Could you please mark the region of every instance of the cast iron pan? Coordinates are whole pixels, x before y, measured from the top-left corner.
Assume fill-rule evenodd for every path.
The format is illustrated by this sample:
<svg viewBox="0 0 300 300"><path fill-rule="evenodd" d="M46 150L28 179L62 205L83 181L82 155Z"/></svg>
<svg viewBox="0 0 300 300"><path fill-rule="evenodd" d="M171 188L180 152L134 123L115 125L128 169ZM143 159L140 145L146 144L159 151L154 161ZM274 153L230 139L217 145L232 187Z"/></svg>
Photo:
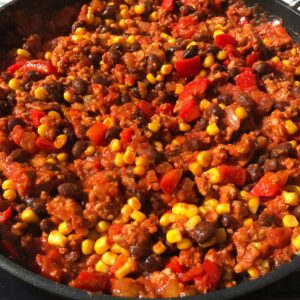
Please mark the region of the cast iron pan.
<svg viewBox="0 0 300 300"><path fill-rule="evenodd" d="M96 294L92 295L80 290L71 288L65 285L56 283L45 278L22 267L4 256L0 255L0 267L15 276L38 288L40 288L49 292L69 299L82 300L110 300L125 299L120 297L115 297L108 295ZM254 291L273 283L300 269L300 256L295 256L292 261L260 278L251 281L247 280L232 288L220 290L203 295L198 295L184 298L187 300L220 300L231 299ZM270 14L272 18L282 19L286 27L295 40L300 41L299 37L300 29L300 13L293 9L279 0L246 0L246 3L251 6L259 3L262 8ZM64 5L76 2L84 3L84 0L61 0L43 1L21 0L16 0L0 9L0 33L7 33L7 28L5 28L5 21L10 23L16 21L13 16L15 11L19 9L25 9L37 11L42 7L46 11L49 7L58 9ZM0 48L0 53L10 46L2 38ZM16 31L16 26L10 26ZM20 37L20 45L22 42L22 37ZM20 46L16 44L15 47Z"/></svg>

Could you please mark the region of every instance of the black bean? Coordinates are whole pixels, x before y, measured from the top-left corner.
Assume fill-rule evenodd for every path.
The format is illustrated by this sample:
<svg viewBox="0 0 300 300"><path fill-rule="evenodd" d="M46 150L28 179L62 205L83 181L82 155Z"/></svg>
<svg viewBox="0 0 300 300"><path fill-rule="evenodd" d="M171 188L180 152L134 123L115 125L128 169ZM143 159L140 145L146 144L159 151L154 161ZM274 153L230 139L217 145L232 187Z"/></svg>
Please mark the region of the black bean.
<svg viewBox="0 0 300 300"><path fill-rule="evenodd" d="M105 140L108 142L112 141L111 140L119 138L119 135L122 129L119 127L116 126L108 128L105 134Z"/></svg>
<svg viewBox="0 0 300 300"><path fill-rule="evenodd" d="M195 130L200 131L205 130L208 125L208 120L204 118L201 118L195 125Z"/></svg>
<svg viewBox="0 0 300 300"><path fill-rule="evenodd" d="M220 117L222 117L224 113L224 112L219 105L215 104L211 104L208 108L205 113L209 116L214 115Z"/></svg>
<svg viewBox="0 0 300 300"><path fill-rule="evenodd" d="M75 78L72 83L72 87L74 88L75 92L76 93L80 95L84 95L88 92L89 84L84 80L80 78Z"/></svg>
<svg viewBox="0 0 300 300"><path fill-rule="evenodd" d="M25 127L26 125L26 124L23 120L19 118L13 118L15 117L11 118L8 122L8 127L9 131L12 131L13 129L16 125L21 125L19 126Z"/></svg>
<svg viewBox="0 0 300 300"><path fill-rule="evenodd" d="M131 97L130 96L127 92L123 92L121 96L121 101L123 104L127 103L131 101Z"/></svg>
<svg viewBox="0 0 300 300"><path fill-rule="evenodd" d="M28 71L26 75L27 79L31 81L38 81L44 78L44 75L40 73L33 71Z"/></svg>
<svg viewBox="0 0 300 300"><path fill-rule="evenodd" d="M184 56L183 56L185 59L190 58L191 58L197 55L198 53L198 47L197 45L194 45L190 46L186 51L185 49Z"/></svg>
<svg viewBox="0 0 300 300"><path fill-rule="evenodd" d="M278 163L276 159L267 159L264 163L263 168L265 173L269 172L273 172L277 170L278 166Z"/></svg>
<svg viewBox="0 0 300 300"><path fill-rule="evenodd" d="M8 102L4 101L0 101L0 117L6 116L10 114L11 114L12 108L11 104L10 106Z"/></svg>
<svg viewBox="0 0 300 300"><path fill-rule="evenodd" d="M103 12L102 13L102 17L106 19L114 19L115 16L117 12L116 7L111 5L107 5Z"/></svg>
<svg viewBox="0 0 300 300"><path fill-rule="evenodd" d="M64 184L60 184L57 189L60 195L69 198L77 198L79 195L79 190L77 184L71 183L62 183Z"/></svg>
<svg viewBox="0 0 300 300"><path fill-rule="evenodd" d="M177 47L173 46L171 47L169 47L166 51L166 56L170 58L171 57L174 55L175 51L179 50L178 49Z"/></svg>
<svg viewBox="0 0 300 300"><path fill-rule="evenodd" d="M64 89L62 84L58 82L50 82L52 83L45 84L44 87L48 93L49 98L52 100L59 102L63 100L63 97Z"/></svg>
<svg viewBox="0 0 300 300"><path fill-rule="evenodd" d="M224 228L228 228L232 226L234 223L235 222L233 217L227 214L225 214L221 216L220 221L222 225Z"/></svg>
<svg viewBox="0 0 300 300"><path fill-rule="evenodd" d="M212 223L207 221L202 221L191 231L189 233L192 239L193 239L199 244L205 243L206 242L212 238L215 234L216 232L216 228L215 224Z"/></svg>
<svg viewBox="0 0 300 300"><path fill-rule="evenodd" d="M211 38L209 34L207 33L209 32L198 32L193 35L193 39L197 42L208 42L210 39Z"/></svg>
<svg viewBox="0 0 300 300"><path fill-rule="evenodd" d="M270 226L275 222L275 217L272 215L268 213L263 212L263 213L260 214L258 218L258 224L261 226L269 227Z"/></svg>
<svg viewBox="0 0 300 300"><path fill-rule="evenodd" d="M262 154L258 157L257 162L259 165L263 165L265 161L269 158L269 153L265 153L263 154Z"/></svg>
<svg viewBox="0 0 300 300"><path fill-rule="evenodd" d="M117 42L113 44L112 45L110 48L110 50L117 50L121 52L123 52L123 47L121 43Z"/></svg>
<svg viewBox="0 0 300 300"><path fill-rule="evenodd" d="M24 90L27 92L30 92L32 87L33 83L32 81L28 81L24 86Z"/></svg>
<svg viewBox="0 0 300 300"><path fill-rule="evenodd" d="M256 182L263 176L263 170L260 166L259 164L251 164L247 167L247 171L251 179L251 181Z"/></svg>
<svg viewBox="0 0 300 300"><path fill-rule="evenodd" d="M228 70L228 75L230 79L232 79L237 76L240 72L239 68L237 67L233 67Z"/></svg>
<svg viewBox="0 0 300 300"><path fill-rule="evenodd" d="M161 67L162 63L158 56L154 54L150 54L148 57L147 68L147 72L150 73L154 73Z"/></svg>
<svg viewBox="0 0 300 300"><path fill-rule="evenodd" d="M43 219L40 223L40 227L43 232L48 233L49 233L56 228L56 227L55 223L48 218L47 219Z"/></svg>
<svg viewBox="0 0 300 300"><path fill-rule="evenodd" d="M256 183L253 183L245 185L243 189L248 192L250 192L252 190Z"/></svg>
<svg viewBox="0 0 300 300"><path fill-rule="evenodd" d="M218 46L213 44L209 44L207 47L207 49L206 49L208 53L211 53L215 55L221 50L219 46L218 48Z"/></svg>
<svg viewBox="0 0 300 300"><path fill-rule="evenodd" d="M118 63L121 59L122 55L122 52L119 50L111 47L107 53L107 54L109 58L109 60L111 60L113 64L114 65Z"/></svg>
<svg viewBox="0 0 300 300"><path fill-rule="evenodd" d="M26 204L40 217L44 217L47 216L46 204L45 200L42 199L37 197L26 197L25 200Z"/></svg>
<svg viewBox="0 0 300 300"><path fill-rule="evenodd" d="M293 151L291 143L287 142L285 143L283 143L276 146L271 150L271 158L288 157L292 155L293 153Z"/></svg>
<svg viewBox="0 0 300 300"><path fill-rule="evenodd" d="M27 152L22 149L16 149L12 151L9 156L13 161L21 163L26 162L29 158L30 157L28 152Z"/></svg>
<svg viewBox="0 0 300 300"><path fill-rule="evenodd" d="M131 52L135 52L140 50L141 49L141 45L140 43L136 41L137 42L132 43L129 48L128 50Z"/></svg>
<svg viewBox="0 0 300 300"><path fill-rule="evenodd" d="M224 105L229 105L231 104L233 100L233 96L229 94L222 94L224 95L219 95L217 98L219 102L226 104Z"/></svg>
<svg viewBox="0 0 300 300"><path fill-rule="evenodd" d="M11 79L13 78L12 74L11 74L7 72L3 72L0 74L1 78L2 78L7 82Z"/></svg>
<svg viewBox="0 0 300 300"><path fill-rule="evenodd" d="M44 164L44 168L48 170L48 171L55 172L60 170L58 166L56 164L48 163L47 162Z"/></svg>
<svg viewBox="0 0 300 300"><path fill-rule="evenodd" d="M300 87L298 86L294 86L291 88L291 92L292 96L297 97L300 95Z"/></svg>
<svg viewBox="0 0 300 300"><path fill-rule="evenodd" d="M285 108L289 106L289 103L288 103L284 101L275 101L274 108L280 110L280 111L284 111L285 109Z"/></svg>
<svg viewBox="0 0 300 300"><path fill-rule="evenodd" d="M300 205L299 205L295 207L293 211L293 215L299 220L300 220Z"/></svg>
<svg viewBox="0 0 300 300"><path fill-rule="evenodd" d="M102 54L98 53L90 53L88 56L88 57L91 61L93 65L97 66L101 60L102 56Z"/></svg>
<svg viewBox="0 0 300 300"><path fill-rule="evenodd" d="M196 138L191 138L186 141L186 147L188 151L198 151L202 149L203 145L203 144L200 139Z"/></svg>
<svg viewBox="0 0 300 300"><path fill-rule="evenodd" d="M147 272L153 272L162 268L163 264L162 258L158 255L156 254L152 254L147 257L144 262L140 262L139 264L142 269Z"/></svg>
<svg viewBox="0 0 300 300"><path fill-rule="evenodd" d="M255 106L255 104L253 100L248 96L244 95L240 95L237 99L237 102L247 109L247 110L251 111Z"/></svg>
<svg viewBox="0 0 300 300"><path fill-rule="evenodd" d="M135 244L130 246L129 249L130 255L134 256L137 260L139 260L146 257L147 256L151 253L151 245L150 241L148 237L142 234L140 235L139 235Z"/></svg>
<svg viewBox="0 0 300 300"><path fill-rule="evenodd" d="M108 86L110 85L110 81L102 75L99 73L95 73L92 78L91 80L93 84L94 83L101 84L101 85Z"/></svg>
<svg viewBox="0 0 300 300"><path fill-rule="evenodd" d="M68 170L64 175L64 177L65 181L70 182L76 182L78 180L78 176L74 173L73 172Z"/></svg>
<svg viewBox="0 0 300 300"><path fill-rule="evenodd" d="M72 154L76 157L80 157L86 149L88 145L88 142L83 140L78 140L80 141L77 141L74 145L72 149Z"/></svg>
<svg viewBox="0 0 300 300"><path fill-rule="evenodd" d="M117 34L118 30L115 28L105 25L101 25L100 29L101 27L100 33L104 33L108 32L112 34Z"/></svg>
<svg viewBox="0 0 300 300"><path fill-rule="evenodd" d="M258 62L253 65L253 70L260 76L262 76L267 74L271 72L271 70L270 66L267 62L263 61L259 62Z"/></svg>

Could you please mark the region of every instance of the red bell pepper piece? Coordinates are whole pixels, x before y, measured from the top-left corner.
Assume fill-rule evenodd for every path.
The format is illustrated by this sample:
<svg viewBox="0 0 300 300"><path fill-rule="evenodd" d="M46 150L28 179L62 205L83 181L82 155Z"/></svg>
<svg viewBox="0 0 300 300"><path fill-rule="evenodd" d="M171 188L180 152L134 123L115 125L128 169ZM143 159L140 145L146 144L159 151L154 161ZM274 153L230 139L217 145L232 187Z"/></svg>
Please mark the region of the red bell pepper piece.
<svg viewBox="0 0 300 300"><path fill-rule="evenodd" d="M34 127L37 128L39 127L41 123L40 124L40 119L42 118L47 114L43 111L34 109L30 109L30 111L29 111L32 121Z"/></svg>
<svg viewBox="0 0 300 300"><path fill-rule="evenodd" d="M257 84L256 77L251 70L252 69L246 69L245 71L239 74L234 78L236 85L239 89L244 90L255 87L257 87Z"/></svg>
<svg viewBox="0 0 300 300"><path fill-rule="evenodd" d="M221 34L215 37L216 46L217 45L222 48L223 48L228 44L233 46L236 47L238 43L236 39L232 36L229 34Z"/></svg>
<svg viewBox="0 0 300 300"><path fill-rule="evenodd" d="M210 83L209 79L205 78L199 78L201 79L196 79L185 85L183 90L181 94L180 95L180 100L184 100L190 96L194 96L193 97L197 96L200 98L202 98L203 97L205 92L208 88Z"/></svg>
<svg viewBox="0 0 300 300"><path fill-rule="evenodd" d="M38 137L36 141L36 147L37 145L38 149L43 150L50 151L55 149L54 143L50 140L44 137Z"/></svg>
<svg viewBox="0 0 300 300"><path fill-rule="evenodd" d="M179 274L181 274L185 272L185 270L184 266L180 265L179 260L178 262L178 257L172 257L170 261L167 263L166 268L167 268L171 269L174 273Z"/></svg>
<svg viewBox="0 0 300 300"><path fill-rule="evenodd" d="M202 264L205 274L206 272L207 278L207 284L210 289L215 288L219 282L221 278L222 272L219 266L215 263L209 260L204 260L203 264Z"/></svg>
<svg viewBox="0 0 300 300"><path fill-rule="evenodd" d="M105 290L108 284L108 278L107 274L94 272L81 271L77 277L76 279L71 282L72 287L85 290L91 292L101 292Z"/></svg>
<svg viewBox="0 0 300 300"><path fill-rule="evenodd" d="M55 66L54 67L50 61L40 60L31 60L24 64L23 68L24 72L33 71L46 75L56 74L57 73L57 69Z"/></svg>
<svg viewBox="0 0 300 300"><path fill-rule="evenodd" d="M183 77L192 77L196 76L199 72L201 68L201 61L199 56L194 56L196 57L181 60L176 62L175 65L176 70L179 75Z"/></svg>
<svg viewBox="0 0 300 300"><path fill-rule="evenodd" d="M13 129L11 133L11 137L14 142L16 145L20 145L21 141L22 138L25 132L24 128L20 125L16 125Z"/></svg>
<svg viewBox="0 0 300 300"><path fill-rule="evenodd" d="M277 195L282 189L285 185L289 177L288 172L284 171L280 171L276 173L270 172L269 172L264 175L253 188L251 191L251 195L255 196L266 197L273 197Z"/></svg>
<svg viewBox="0 0 300 300"><path fill-rule="evenodd" d="M193 99L187 99L184 103L179 114L186 122L190 122L200 117L200 111L198 106L195 100Z"/></svg>
<svg viewBox="0 0 300 300"><path fill-rule="evenodd" d="M5 223L9 220L11 219L12 215L12 208L10 207L5 210L6 211L0 212L0 223Z"/></svg>
<svg viewBox="0 0 300 300"><path fill-rule="evenodd" d="M7 68L7 72L12 74L16 71L20 69L27 61L26 59L22 60L21 60L12 65Z"/></svg>
<svg viewBox="0 0 300 300"><path fill-rule="evenodd" d="M126 128L120 133L120 137L121 141L125 144L128 144L132 139L132 137L134 133L134 129L132 128Z"/></svg>
<svg viewBox="0 0 300 300"><path fill-rule="evenodd" d="M123 224L119 223L115 223L111 225L108 230L108 240L110 243L114 243L114 238L115 236L120 234L121 233L124 226Z"/></svg>
<svg viewBox="0 0 300 300"><path fill-rule="evenodd" d="M137 105L141 112L143 113L144 117L148 119L149 121L153 115L154 115L155 111L154 107L149 103L143 100L140 100Z"/></svg>
<svg viewBox="0 0 300 300"><path fill-rule="evenodd" d="M164 193L168 194L172 194L173 192L176 188L181 178L183 171L182 169L173 169L164 174L160 182L160 186Z"/></svg>
<svg viewBox="0 0 300 300"><path fill-rule="evenodd" d="M161 6L161 8L165 9L166 11L171 12L174 10L174 0L163 0Z"/></svg>
<svg viewBox="0 0 300 300"><path fill-rule="evenodd" d="M231 183L239 186L243 186L245 184L246 178L246 173L245 169L239 166L227 165L223 164L225 165L220 165L218 169L219 169L222 180L222 184L226 184Z"/></svg>
<svg viewBox="0 0 300 300"><path fill-rule="evenodd" d="M177 34L183 38L188 39L190 38L197 32L198 22L197 18L194 18L190 16L183 16L185 17L181 17L178 22L173 28L173 32Z"/></svg>
<svg viewBox="0 0 300 300"><path fill-rule="evenodd" d="M104 142L105 134L107 130L107 128L103 123L99 122L92 126L87 130L86 135L89 139L97 145L102 145Z"/></svg>
<svg viewBox="0 0 300 300"><path fill-rule="evenodd" d="M252 67L252 66L254 63L255 62L260 58L260 52L255 52L250 54L249 54L246 59L246 65L250 67Z"/></svg>
<svg viewBox="0 0 300 300"><path fill-rule="evenodd" d="M179 275L179 280L184 283L190 282L194 280L196 276L197 277L203 275L204 275L204 269L202 265L201 265L194 267L189 270L181 275L180 277Z"/></svg>

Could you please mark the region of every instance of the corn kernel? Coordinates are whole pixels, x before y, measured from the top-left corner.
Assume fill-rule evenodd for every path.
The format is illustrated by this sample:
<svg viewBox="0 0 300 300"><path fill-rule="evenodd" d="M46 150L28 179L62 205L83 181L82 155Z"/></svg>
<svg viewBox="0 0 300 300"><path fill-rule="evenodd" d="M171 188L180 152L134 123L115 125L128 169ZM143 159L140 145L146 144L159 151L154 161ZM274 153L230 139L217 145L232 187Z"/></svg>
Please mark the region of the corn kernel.
<svg viewBox="0 0 300 300"><path fill-rule="evenodd" d="M249 210L252 214L256 214L256 213L258 210L260 204L260 200L259 197L252 197L249 199L248 206Z"/></svg>
<svg viewBox="0 0 300 300"><path fill-rule="evenodd" d="M213 34L214 39L215 38L219 35L225 34L224 33L222 30L218 29L219 30L215 30Z"/></svg>
<svg viewBox="0 0 300 300"><path fill-rule="evenodd" d="M144 4L137 4L139 5L135 5L134 10L136 14L141 15L145 13L146 8Z"/></svg>
<svg viewBox="0 0 300 300"><path fill-rule="evenodd" d="M127 27L127 23L125 19L121 19L119 22L119 26L123 29L125 29Z"/></svg>
<svg viewBox="0 0 300 300"><path fill-rule="evenodd" d="M299 252L300 248L300 235L296 236L296 237L292 239L292 244Z"/></svg>
<svg viewBox="0 0 300 300"><path fill-rule="evenodd" d="M73 97L72 93L71 93L68 91L64 92L64 95L63 95L66 102L71 103L73 102Z"/></svg>
<svg viewBox="0 0 300 300"><path fill-rule="evenodd" d="M39 88L35 89L34 94L36 99L43 100L45 100L47 98L48 94L45 88L41 87L37 87Z"/></svg>
<svg viewBox="0 0 300 300"><path fill-rule="evenodd" d="M160 82L164 81L165 77L164 79L164 75L160 74L159 73L156 77L156 80Z"/></svg>
<svg viewBox="0 0 300 300"><path fill-rule="evenodd" d="M39 218L31 208L27 208L22 212L21 217L22 221L26 223L34 224L39 222L40 219Z"/></svg>
<svg viewBox="0 0 300 300"><path fill-rule="evenodd" d="M231 209L230 208L230 204L224 203L220 204L216 207L216 212L219 214L229 214Z"/></svg>
<svg viewBox="0 0 300 300"><path fill-rule="evenodd" d="M179 95L180 93L181 95L182 90L183 92L184 86L182 84L178 83L177 82L175 90L175 94Z"/></svg>
<svg viewBox="0 0 300 300"><path fill-rule="evenodd" d="M243 190L241 190L239 195L242 200L248 201L250 199L250 195L247 191Z"/></svg>
<svg viewBox="0 0 300 300"><path fill-rule="evenodd" d="M121 209L121 213L125 216L130 216L130 215L133 211L133 210L129 204L124 204L122 208Z"/></svg>
<svg viewBox="0 0 300 300"><path fill-rule="evenodd" d="M272 59L273 62L280 62L280 58L278 56L274 56Z"/></svg>
<svg viewBox="0 0 300 300"><path fill-rule="evenodd" d="M146 157L144 156L138 156L137 158L136 156L135 162L136 166L142 166L144 167L148 165L148 162Z"/></svg>
<svg viewBox="0 0 300 300"><path fill-rule="evenodd" d="M191 248L193 243L191 239L187 238L183 238L182 241L177 243L177 245L176 245L179 250L184 250L189 249Z"/></svg>
<svg viewBox="0 0 300 300"><path fill-rule="evenodd" d="M167 250L167 247L160 241L158 242L154 245L153 244L153 248L152 249L155 254L159 255L161 254Z"/></svg>
<svg viewBox="0 0 300 300"><path fill-rule="evenodd" d="M291 51L291 55L294 57L298 56L297 55L297 49L296 48L292 48Z"/></svg>
<svg viewBox="0 0 300 300"><path fill-rule="evenodd" d="M168 43L171 44L176 44L177 40L174 38L170 38L169 40L168 38Z"/></svg>
<svg viewBox="0 0 300 300"><path fill-rule="evenodd" d="M142 176L145 175L146 171L145 167L141 166L137 166L133 168L133 174L138 176Z"/></svg>
<svg viewBox="0 0 300 300"><path fill-rule="evenodd" d="M27 51L23 49L18 49L17 51L17 55L22 56L28 58L32 57L31 56L31 54Z"/></svg>
<svg viewBox="0 0 300 300"><path fill-rule="evenodd" d="M13 201L17 198L17 194L15 190L13 189L8 189L4 191L2 197L3 195L3 198L9 201Z"/></svg>
<svg viewBox="0 0 300 300"><path fill-rule="evenodd" d="M217 55L217 59L222 61L223 60L227 59L228 55L227 51L226 50L222 50L218 52Z"/></svg>
<svg viewBox="0 0 300 300"><path fill-rule="evenodd" d="M286 122L285 120L285 127L287 131L287 133L291 135L295 134L298 130L298 128L296 124L291 120L287 120Z"/></svg>
<svg viewBox="0 0 300 300"><path fill-rule="evenodd" d="M216 242L219 243L224 243L227 239L227 234L225 229L223 228L218 228L216 234Z"/></svg>
<svg viewBox="0 0 300 300"><path fill-rule="evenodd" d="M226 105L224 103L220 103L219 106L222 110L226 109Z"/></svg>
<svg viewBox="0 0 300 300"><path fill-rule="evenodd" d="M291 66L290 65L290 64L289 60L282 60L283 65L287 67Z"/></svg>
<svg viewBox="0 0 300 300"><path fill-rule="evenodd" d="M207 248L212 246L216 244L216 238L215 236L208 241L200 245L202 248Z"/></svg>
<svg viewBox="0 0 300 300"><path fill-rule="evenodd" d="M59 224L58 229L61 234L65 235L69 235L72 231L72 227L70 223L66 222L63 222Z"/></svg>
<svg viewBox="0 0 300 300"><path fill-rule="evenodd" d="M203 101L202 99L199 106L200 110L201 110L203 111L209 107L210 107L211 104L207 99L203 99Z"/></svg>
<svg viewBox="0 0 300 300"><path fill-rule="evenodd" d="M160 130L160 123L156 121L152 121L152 122L147 124L149 125L147 126L150 131L151 129L151 131L156 133L157 132Z"/></svg>
<svg viewBox="0 0 300 300"><path fill-rule="evenodd" d="M168 226L171 223L175 221L175 217L172 213L168 212L164 214L163 214L160 219L160 225L164 227Z"/></svg>
<svg viewBox="0 0 300 300"><path fill-rule="evenodd" d="M115 159L115 165L118 167L122 167L124 166L123 155L122 153L117 153Z"/></svg>
<svg viewBox="0 0 300 300"><path fill-rule="evenodd" d="M219 201L215 199L211 198L208 199L203 202L204 206L218 207L217 206L219 205Z"/></svg>
<svg viewBox="0 0 300 300"><path fill-rule="evenodd" d="M91 25L93 24L95 19L94 12L94 11L92 7L88 7L87 17L86 19L88 24Z"/></svg>
<svg viewBox="0 0 300 300"><path fill-rule="evenodd" d="M38 127L37 132L38 134L43 137L48 133L49 129L49 127L47 125L43 124L42 124Z"/></svg>
<svg viewBox="0 0 300 300"><path fill-rule="evenodd" d="M21 86L20 80L15 78L13 78L9 80L8 86L13 90L18 91L16 90L20 90L22 89Z"/></svg>
<svg viewBox="0 0 300 300"><path fill-rule="evenodd" d="M134 210L140 210L141 208L141 204L140 200L136 197L132 197L127 200L127 204Z"/></svg>
<svg viewBox="0 0 300 300"><path fill-rule="evenodd" d="M289 192L283 191L282 196L283 194L283 198L286 204L293 206L297 206L299 203L300 202L299 195L297 192Z"/></svg>
<svg viewBox="0 0 300 300"><path fill-rule="evenodd" d="M296 76L300 76L300 67L297 67L294 74Z"/></svg>
<svg viewBox="0 0 300 300"><path fill-rule="evenodd" d="M197 215L198 213L198 209L196 205L189 204L183 203L176 203L172 208L172 213L176 215L180 215L185 217L190 218Z"/></svg>
<svg viewBox="0 0 300 300"><path fill-rule="evenodd" d="M292 145L292 147L294 150L297 146L297 141L296 140L292 140L288 142Z"/></svg>
<svg viewBox="0 0 300 300"><path fill-rule="evenodd" d="M129 254L128 250L125 249L121 247L121 246L116 243L115 243L111 246L110 250L115 253L127 255L125 256L129 256Z"/></svg>
<svg viewBox="0 0 300 300"><path fill-rule="evenodd" d="M202 78L205 78L207 75L207 71L204 69L203 69L199 72L199 76Z"/></svg>
<svg viewBox="0 0 300 300"><path fill-rule="evenodd" d="M183 239L181 233L178 229L170 229L172 230L168 230L166 236L167 241L171 244L173 243L177 243L182 241Z"/></svg>
<svg viewBox="0 0 300 300"><path fill-rule="evenodd" d="M105 264L110 266L114 265L115 262L117 258L118 254L109 251L104 253L101 259Z"/></svg>
<svg viewBox="0 0 300 300"><path fill-rule="evenodd" d="M100 260L96 263L95 268L95 270L98 272L104 273L108 273L110 269L110 266L106 265L102 260Z"/></svg>
<svg viewBox="0 0 300 300"><path fill-rule="evenodd" d="M212 168L207 171L207 173L209 178L209 182L212 184L217 184L221 182L222 180L221 174L218 168Z"/></svg>
<svg viewBox="0 0 300 300"><path fill-rule="evenodd" d="M110 223L106 221L101 221L97 223L96 228L97 232L100 233L106 232L110 226Z"/></svg>
<svg viewBox="0 0 300 300"><path fill-rule="evenodd" d="M121 279L125 277L130 273L133 271L131 266L129 262L127 262L122 266L115 272L115 276L117 279Z"/></svg>
<svg viewBox="0 0 300 300"><path fill-rule="evenodd" d="M206 68L210 68L214 63L214 59L213 55L209 54L205 57L205 58L203 62L203 67Z"/></svg>
<svg viewBox="0 0 300 300"><path fill-rule="evenodd" d="M89 255L93 253L94 249L94 247L95 241L91 239L87 239L83 241L81 245L81 249L83 254L85 255Z"/></svg>
<svg viewBox="0 0 300 300"><path fill-rule="evenodd" d="M49 164L56 164L57 161L53 158L49 158L45 161Z"/></svg>
<svg viewBox="0 0 300 300"><path fill-rule="evenodd" d="M211 155L206 151L201 151L203 152L199 152L199 154L197 156L197 162L204 168L206 168L210 166L212 159Z"/></svg>
<svg viewBox="0 0 300 300"><path fill-rule="evenodd" d="M251 278L255 278L259 276L260 274L258 269L254 267L250 267L247 271L249 275Z"/></svg>
<svg viewBox="0 0 300 300"><path fill-rule="evenodd" d="M286 227L293 228L293 227L297 227L299 226L299 222L298 221L294 215L285 215L282 220L283 221L283 225Z"/></svg>
<svg viewBox="0 0 300 300"><path fill-rule="evenodd" d="M167 75L171 73L173 68L174 67L170 64L164 64L161 68L161 72L163 75Z"/></svg>
<svg viewBox="0 0 300 300"><path fill-rule="evenodd" d="M210 124L209 124L206 129L206 132L209 134L207 135L213 136L217 135L220 131L220 130L215 122Z"/></svg>
<svg viewBox="0 0 300 300"><path fill-rule="evenodd" d="M151 22L152 21L157 21L159 17L158 13L159 12L155 11L151 13L149 18Z"/></svg>
<svg viewBox="0 0 300 300"><path fill-rule="evenodd" d="M129 164L133 164L135 161L136 155L135 151L134 151L130 148L128 147L125 152L123 156L123 159L124 163Z"/></svg>
<svg viewBox="0 0 300 300"><path fill-rule="evenodd" d="M182 122L180 123L179 124L179 130L183 132L186 132L190 130L191 128L191 126L189 124Z"/></svg>
<svg viewBox="0 0 300 300"><path fill-rule="evenodd" d="M55 118L60 118L60 114L58 112L54 111L49 111L47 115Z"/></svg>
<svg viewBox="0 0 300 300"><path fill-rule="evenodd" d="M4 181L3 181L2 185L2 189L5 190L10 189L14 190L16 189L16 185L15 185L14 181L13 181L9 179Z"/></svg>
<svg viewBox="0 0 300 300"><path fill-rule="evenodd" d="M157 81L153 74L152 73L148 73L146 76L146 78L150 83L154 85Z"/></svg>
<svg viewBox="0 0 300 300"><path fill-rule="evenodd" d="M67 238L58 231L56 230L52 230L54 231L51 231L48 237L48 243L53 246L59 247L63 247L67 244L68 240Z"/></svg>
<svg viewBox="0 0 300 300"><path fill-rule="evenodd" d="M129 9L122 9L120 12L120 16L124 19L129 19L130 18L130 14L128 10Z"/></svg>
<svg viewBox="0 0 300 300"><path fill-rule="evenodd" d="M196 162L189 164L189 169L193 174L195 176L200 176L202 173L202 169L201 165L197 162Z"/></svg>
<svg viewBox="0 0 300 300"><path fill-rule="evenodd" d="M238 119L243 120L247 118L248 117L248 113L246 109L245 108L240 106L241 107L236 108L235 113Z"/></svg>
<svg viewBox="0 0 300 300"><path fill-rule="evenodd" d="M44 58L47 60L51 60L52 54L51 52L46 52Z"/></svg>
<svg viewBox="0 0 300 300"><path fill-rule="evenodd" d="M101 255L106 252L109 248L109 245L107 240L107 236L103 236L101 237L95 242L94 249L97 254Z"/></svg>
<svg viewBox="0 0 300 300"><path fill-rule="evenodd" d="M63 134L59 135L58 135L55 140L54 142L54 146L58 149L60 149L66 144L68 137L67 135Z"/></svg>
<svg viewBox="0 0 300 300"><path fill-rule="evenodd" d="M105 118L103 121L103 123L106 127L110 128L115 126L115 122L113 118L107 117L109 118Z"/></svg>
<svg viewBox="0 0 300 300"><path fill-rule="evenodd" d="M201 217L197 215L192 217L186 222L184 226L187 231L190 231L194 229L201 221Z"/></svg>
<svg viewBox="0 0 300 300"><path fill-rule="evenodd" d="M121 147L121 143L119 139L113 139L110 143L110 150L112 151L116 151L114 152L120 151L122 146Z"/></svg>
<svg viewBox="0 0 300 300"><path fill-rule="evenodd" d="M244 226L249 226L253 223L253 219L251 218L246 218L243 223L244 223Z"/></svg>
<svg viewBox="0 0 300 300"><path fill-rule="evenodd" d="M143 213L137 210L135 210L131 213L130 217L136 221L140 222L140 223L145 220L147 216Z"/></svg>

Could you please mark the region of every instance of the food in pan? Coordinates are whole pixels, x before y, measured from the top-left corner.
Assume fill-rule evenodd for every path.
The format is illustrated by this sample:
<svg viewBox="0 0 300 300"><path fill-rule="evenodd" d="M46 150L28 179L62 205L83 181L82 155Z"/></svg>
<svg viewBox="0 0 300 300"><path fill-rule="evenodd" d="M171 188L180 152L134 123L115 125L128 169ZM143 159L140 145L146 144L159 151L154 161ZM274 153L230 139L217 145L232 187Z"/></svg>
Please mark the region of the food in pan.
<svg viewBox="0 0 300 300"><path fill-rule="evenodd" d="M0 219L1 251L20 264L52 280L92 292L102 292L117 296L148 297L173 297L200 294L237 285L241 280L257 278L290 261L300 249L300 144L300 49L279 22L258 22L254 12L240 1L202 0L151 0L93 1L83 6L70 34L45 42L37 35L30 36L21 49L15 49L15 60L0 76L0 159L1 181Z"/></svg>

